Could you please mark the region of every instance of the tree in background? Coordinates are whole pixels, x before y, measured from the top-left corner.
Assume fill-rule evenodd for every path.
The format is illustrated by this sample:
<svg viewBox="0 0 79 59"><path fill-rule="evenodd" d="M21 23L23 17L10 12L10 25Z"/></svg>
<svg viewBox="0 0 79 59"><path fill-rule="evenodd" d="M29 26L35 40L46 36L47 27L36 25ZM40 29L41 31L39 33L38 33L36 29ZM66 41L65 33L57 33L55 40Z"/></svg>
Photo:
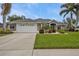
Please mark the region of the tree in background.
<svg viewBox="0 0 79 59"><path fill-rule="evenodd" d="M11 15L13 16L8 16L7 20L10 21L21 20L25 20L26 18L26 17L22 15L23 16Z"/></svg>

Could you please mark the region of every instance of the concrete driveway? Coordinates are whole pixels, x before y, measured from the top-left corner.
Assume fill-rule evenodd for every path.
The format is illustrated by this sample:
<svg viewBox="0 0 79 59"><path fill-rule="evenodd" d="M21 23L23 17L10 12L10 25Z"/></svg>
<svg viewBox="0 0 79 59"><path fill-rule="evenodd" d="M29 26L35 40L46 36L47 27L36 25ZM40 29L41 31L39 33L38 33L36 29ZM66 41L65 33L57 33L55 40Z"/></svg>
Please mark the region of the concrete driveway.
<svg viewBox="0 0 79 59"><path fill-rule="evenodd" d="M13 34L1 37L0 38L0 55L5 56L11 56L9 55L16 56L28 56L26 55L30 56L33 55L33 48L35 39L36 33L15 33Z"/></svg>

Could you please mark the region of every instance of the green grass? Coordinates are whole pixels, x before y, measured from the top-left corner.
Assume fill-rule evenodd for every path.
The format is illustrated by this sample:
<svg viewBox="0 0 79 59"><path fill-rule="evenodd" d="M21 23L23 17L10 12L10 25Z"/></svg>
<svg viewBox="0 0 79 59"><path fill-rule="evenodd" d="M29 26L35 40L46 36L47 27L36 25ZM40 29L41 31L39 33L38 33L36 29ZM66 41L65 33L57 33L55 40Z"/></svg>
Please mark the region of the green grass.
<svg viewBox="0 0 79 59"><path fill-rule="evenodd" d="M37 34L36 37L35 44L34 48L37 49L50 49L54 48L52 49L57 48L79 48L79 32L70 32L67 34Z"/></svg>
<svg viewBox="0 0 79 59"><path fill-rule="evenodd" d="M1 34L0 33L0 37L3 36L12 34L14 32L10 33L5 34L7 33Z"/></svg>

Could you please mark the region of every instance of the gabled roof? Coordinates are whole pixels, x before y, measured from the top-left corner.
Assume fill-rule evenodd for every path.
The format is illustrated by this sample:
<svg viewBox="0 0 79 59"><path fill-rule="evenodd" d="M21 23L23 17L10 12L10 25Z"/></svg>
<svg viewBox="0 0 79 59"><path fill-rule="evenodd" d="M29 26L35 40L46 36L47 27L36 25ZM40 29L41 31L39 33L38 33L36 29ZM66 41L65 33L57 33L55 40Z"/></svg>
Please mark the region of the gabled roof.
<svg viewBox="0 0 79 59"><path fill-rule="evenodd" d="M55 20L50 20L49 23L59 23Z"/></svg>
<svg viewBox="0 0 79 59"><path fill-rule="evenodd" d="M45 19L40 18L36 19L33 21L37 22L47 23L52 20L48 19Z"/></svg>
<svg viewBox="0 0 79 59"><path fill-rule="evenodd" d="M23 20L19 19L19 20L12 21L13 23L20 22L31 22L42 23L47 23L52 20L48 19L43 19L40 18L36 19L32 20L34 19L27 19Z"/></svg>
<svg viewBox="0 0 79 59"><path fill-rule="evenodd" d="M19 19L19 20L12 21L11 23L17 23L22 22L27 23L25 22L31 23L29 22L38 23L54 23L62 25L64 24L65 26L65 24L61 22L57 22L56 20L44 19L40 18L36 19L30 19L28 18L24 20Z"/></svg>

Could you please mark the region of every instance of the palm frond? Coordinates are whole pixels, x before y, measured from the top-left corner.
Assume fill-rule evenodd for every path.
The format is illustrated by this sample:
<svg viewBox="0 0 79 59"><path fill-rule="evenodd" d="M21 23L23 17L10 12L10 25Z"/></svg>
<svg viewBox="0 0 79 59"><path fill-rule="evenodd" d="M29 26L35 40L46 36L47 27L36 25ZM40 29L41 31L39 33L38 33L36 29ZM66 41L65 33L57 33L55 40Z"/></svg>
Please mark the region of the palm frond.
<svg viewBox="0 0 79 59"><path fill-rule="evenodd" d="M9 13L11 9L11 3L3 3L1 7L2 9L2 15L5 15Z"/></svg>
<svg viewBox="0 0 79 59"><path fill-rule="evenodd" d="M66 9L65 9L61 11L60 13L61 17L63 13L64 14L69 11Z"/></svg>
<svg viewBox="0 0 79 59"><path fill-rule="evenodd" d="M68 6L72 3L66 3L62 5L61 4L61 8L68 8Z"/></svg>
<svg viewBox="0 0 79 59"><path fill-rule="evenodd" d="M62 6L61 4L61 8L63 8L67 7L67 4L63 4Z"/></svg>
<svg viewBox="0 0 79 59"><path fill-rule="evenodd" d="M70 12L68 11L64 14L63 18Z"/></svg>
<svg viewBox="0 0 79 59"><path fill-rule="evenodd" d="M74 9L73 12L76 16L77 14L77 13Z"/></svg>

